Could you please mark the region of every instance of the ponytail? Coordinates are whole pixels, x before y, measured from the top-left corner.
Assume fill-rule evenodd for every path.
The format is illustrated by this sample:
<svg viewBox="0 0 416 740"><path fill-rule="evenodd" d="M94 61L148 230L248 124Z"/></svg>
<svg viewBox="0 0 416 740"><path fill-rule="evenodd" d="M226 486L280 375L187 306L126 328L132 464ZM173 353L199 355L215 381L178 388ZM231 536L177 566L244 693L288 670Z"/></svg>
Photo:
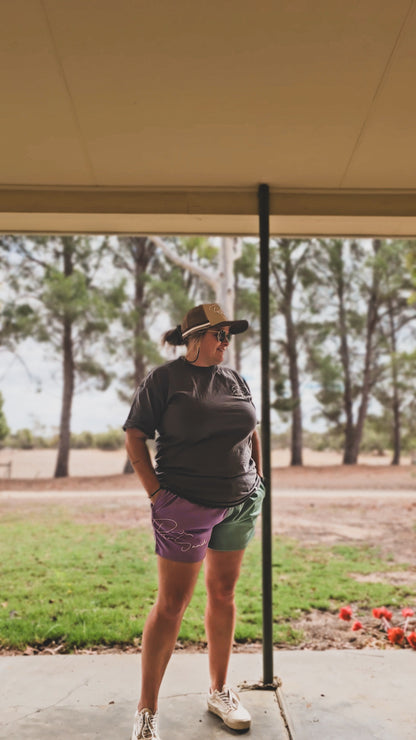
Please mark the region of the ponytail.
<svg viewBox="0 0 416 740"><path fill-rule="evenodd" d="M182 345L186 343L182 336L181 326L179 325L174 328L168 331L162 336L162 344L167 343L174 346L178 346Z"/></svg>

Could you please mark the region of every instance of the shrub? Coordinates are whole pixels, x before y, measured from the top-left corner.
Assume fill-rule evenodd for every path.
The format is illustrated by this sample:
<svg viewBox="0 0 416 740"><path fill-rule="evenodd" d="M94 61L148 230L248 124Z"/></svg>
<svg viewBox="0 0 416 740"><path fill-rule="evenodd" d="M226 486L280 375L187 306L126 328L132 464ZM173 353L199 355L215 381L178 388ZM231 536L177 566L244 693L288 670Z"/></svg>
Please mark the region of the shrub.
<svg viewBox="0 0 416 740"><path fill-rule="evenodd" d="M71 438L70 445L71 449L86 449L95 447L94 439L94 435L90 432L84 431L77 434L72 433Z"/></svg>
<svg viewBox="0 0 416 740"><path fill-rule="evenodd" d="M106 432L97 434L94 437L95 441L95 445L98 449L105 450L116 450L124 447L125 440L125 436L123 430L119 429L109 428Z"/></svg>
<svg viewBox="0 0 416 740"><path fill-rule="evenodd" d="M3 397L0 391L0 447L2 441L8 436L10 431L7 422L3 409Z"/></svg>
<svg viewBox="0 0 416 740"><path fill-rule="evenodd" d="M9 446L14 448L21 449L33 449L35 446L35 440L33 434L30 429L24 428L18 430L14 433L9 436L8 441Z"/></svg>

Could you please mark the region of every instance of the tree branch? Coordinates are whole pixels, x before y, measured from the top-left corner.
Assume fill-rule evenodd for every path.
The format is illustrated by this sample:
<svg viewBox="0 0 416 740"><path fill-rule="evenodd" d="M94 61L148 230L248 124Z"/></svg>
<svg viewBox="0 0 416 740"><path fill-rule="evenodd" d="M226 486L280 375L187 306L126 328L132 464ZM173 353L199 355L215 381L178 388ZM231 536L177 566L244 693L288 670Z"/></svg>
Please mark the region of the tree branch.
<svg viewBox="0 0 416 740"><path fill-rule="evenodd" d="M217 276L193 263L185 258L180 256L169 247L163 240L156 236L148 237L156 246L160 248L168 259L175 264L199 277L203 282L209 286L216 292L218 279Z"/></svg>
<svg viewBox="0 0 416 740"><path fill-rule="evenodd" d="M298 259L293 262L293 271L295 275L297 271L302 264L307 258L310 252L310 245L307 245L304 250L303 252Z"/></svg>
<svg viewBox="0 0 416 740"><path fill-rule="evenodd" d="M29 260L29 261L39 265L47 271L51 270L51 266L49 263L34 256L33 253L29 252L25 244L22 243L17 245L17 248L24 257Z"/></svg>
<svg viewBox="0 0 416 740"><path fill-rule="evenodd" d="M277 267L274 265L272 265L271 268L272 273L274 276L279 290L282 296L284 296L284 291L283 287Z"/></svg>

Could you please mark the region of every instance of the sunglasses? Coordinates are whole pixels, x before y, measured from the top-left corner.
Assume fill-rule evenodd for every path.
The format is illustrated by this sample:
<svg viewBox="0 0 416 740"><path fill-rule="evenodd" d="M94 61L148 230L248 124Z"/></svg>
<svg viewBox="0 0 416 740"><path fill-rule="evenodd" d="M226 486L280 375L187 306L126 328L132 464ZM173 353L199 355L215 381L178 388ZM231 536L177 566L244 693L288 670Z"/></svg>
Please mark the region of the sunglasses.
<svg viewBox="0 0 416 740"><path fill-rule="evenodd" d="M224 330L224 329L221 329L217 331L211 331L208 333L213 333L216 337L217 341L221 343L227 340L228 344L231 340L232 335Z"/></svg>

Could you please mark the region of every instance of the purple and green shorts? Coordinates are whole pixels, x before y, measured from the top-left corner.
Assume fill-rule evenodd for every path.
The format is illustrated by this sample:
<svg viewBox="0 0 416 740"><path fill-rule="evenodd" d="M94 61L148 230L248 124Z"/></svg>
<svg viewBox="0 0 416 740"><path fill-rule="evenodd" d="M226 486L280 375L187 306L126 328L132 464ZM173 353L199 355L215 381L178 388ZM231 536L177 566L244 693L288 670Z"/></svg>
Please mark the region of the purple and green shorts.
<svg viewBox="0 0 416 740"><path fill-rule="evenodd" d="M212 508L191 502L176 495L167 489L162 489L151 509L157 555L173 561L192 563L202 561L208 548L221 551L233 551L245 549L254 534L257 517L260 513L265 491L263 481L256 490L237 506Z"/></svg>

